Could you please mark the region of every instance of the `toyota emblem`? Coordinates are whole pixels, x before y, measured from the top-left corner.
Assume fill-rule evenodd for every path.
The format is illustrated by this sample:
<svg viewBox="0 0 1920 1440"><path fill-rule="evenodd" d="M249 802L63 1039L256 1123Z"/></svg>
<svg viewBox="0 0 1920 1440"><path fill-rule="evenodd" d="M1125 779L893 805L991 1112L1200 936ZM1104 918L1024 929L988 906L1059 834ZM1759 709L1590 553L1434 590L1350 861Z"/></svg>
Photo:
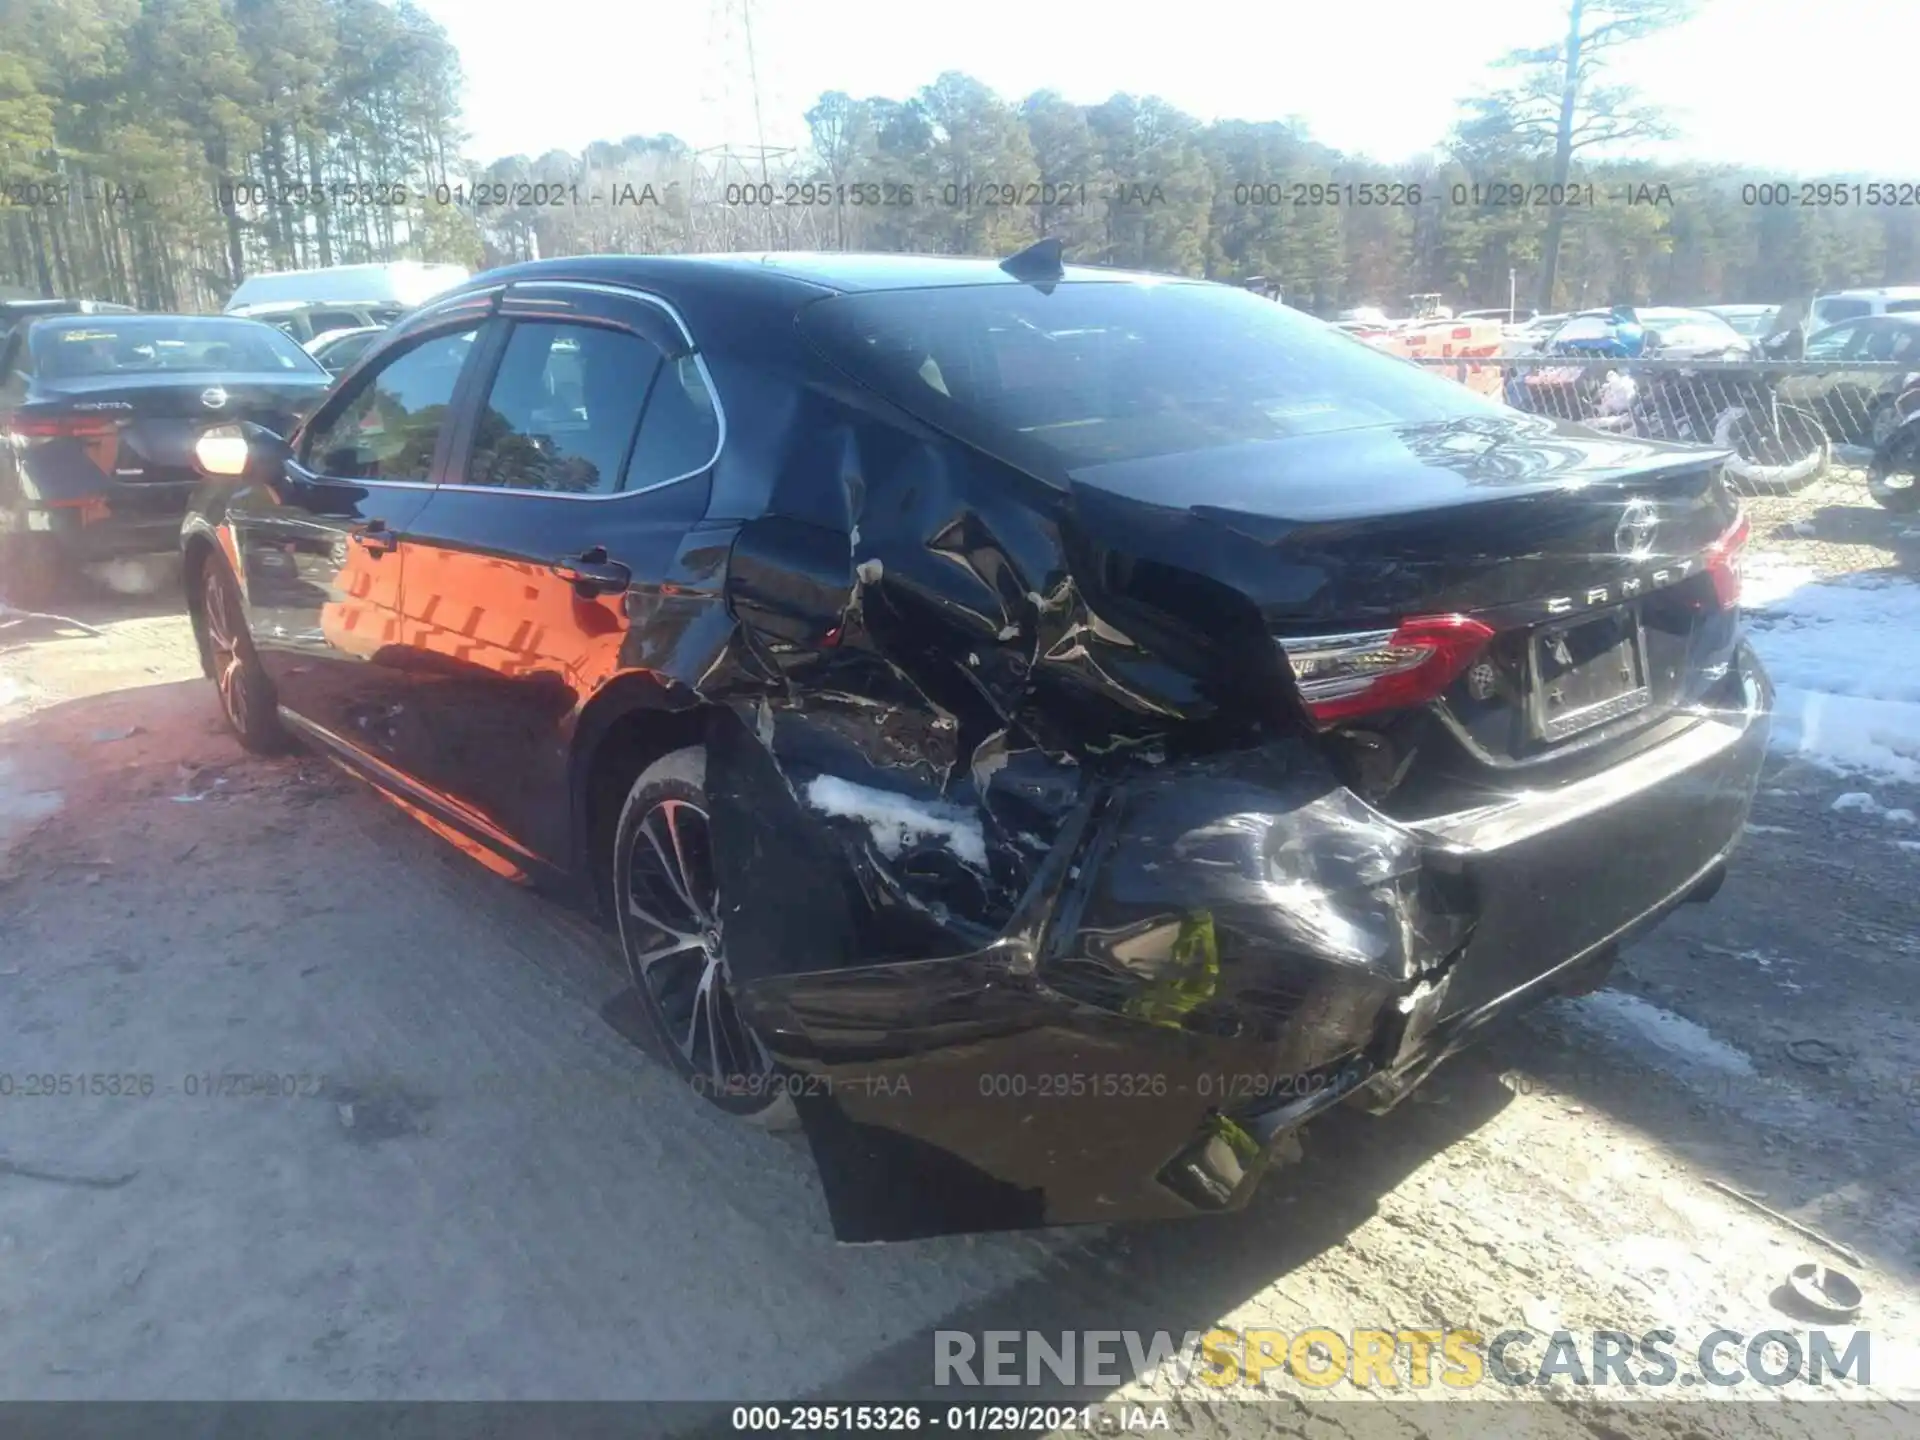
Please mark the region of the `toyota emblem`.
<svg viewBox="0 0 1920 1440"><path fill-rule="evenodd" d="M1629 503L1616 526L1614 542L1617 553L1631 560L1643 560L1651 551L1657 524L1657 515L1652 503L1642 498Z"/></svg>
<svg viewBox="0 0 1920 1440"><path fill-rule="evenodd" d="M203 406L210 409L220 409L227 404L229 397L228 393L223 387L213 386L203 391L200 396L200 400Z"/></svg>

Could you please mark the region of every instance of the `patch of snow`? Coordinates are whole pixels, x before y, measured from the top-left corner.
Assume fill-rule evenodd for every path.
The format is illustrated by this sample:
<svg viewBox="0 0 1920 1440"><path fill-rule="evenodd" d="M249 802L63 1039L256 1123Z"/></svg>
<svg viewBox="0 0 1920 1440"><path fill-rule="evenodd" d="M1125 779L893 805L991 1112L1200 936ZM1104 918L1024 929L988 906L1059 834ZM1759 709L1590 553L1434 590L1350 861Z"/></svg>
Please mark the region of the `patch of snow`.
<svg viewBox="0 0 1920 1440"><path fill-rule="evenodd" d="M1880 818L1892 824L1915 824L1917 818L1914 811L1903 807L1891 808L1883 806L1874 796L1867 792L1848 792L1836 798L1830 808L1835 811L1850 811Z"/></svg>
<svg viewBox="0 0 1920 1440"><path fill-rule="evenodd" d="M1750 635L1778 689L1771 738L1775 750L1795 754L1834 773L1868 773L1920 784L1920 586L1904 579L1874 576L1821 581L1807 567L1783 564L1762 554L1754 557L1743 580L1743 601L1749 608Z"/></svg>
<svg viewBox="0 0 1920 1440"><path fill-rule="evenodd" d="M1603 990L1567 1003L1564 1013L1582 1027L1595 1031L1614 1042L1643 1053L1650 1049L1667 1058L1681 1062L1684 1068L1710 1071L1724 1075L1749 1076L1756 1074L1750 1057L1692 1021L1629 993L1613 990Z"/></svg>
<svg viewBox="0 0 1920 1440"><path fill-rule="evenodd" d="M831 815L857 820L867 825L879 850L890 858L899 856L912 838L929 839L945 843L962 862L984 871L987 867L984 833L977 815L963 808L936 802L922 802L906 796L862 786L831 776L819 776L807 785L805 797L814 808Z"/></svg>
<svg viewBox="0 0 1920 1440"><path fill-rule="evenodd" d="M1894 842L1900 849L1912 852L1920 852L1920 841L1912 841L1903 840Z"/></svg>
<svg viewBox="0 0 1920 1440"><path fill-rule="evenodd" d="M1753 834L1791 834L1795 833L1791 828L1787 827L1748 822L1744 828L1746 833Z"/></svg>

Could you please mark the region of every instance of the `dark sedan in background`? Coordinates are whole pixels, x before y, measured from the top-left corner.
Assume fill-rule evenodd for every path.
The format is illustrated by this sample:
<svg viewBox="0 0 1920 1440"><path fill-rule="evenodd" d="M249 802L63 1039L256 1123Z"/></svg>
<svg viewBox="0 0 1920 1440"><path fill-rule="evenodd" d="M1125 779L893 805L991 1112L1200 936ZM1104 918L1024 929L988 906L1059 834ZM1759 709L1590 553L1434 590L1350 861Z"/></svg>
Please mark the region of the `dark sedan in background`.
<svg viewBox="0 0 1920 1440"><path fill-rule="evenodd" d="M1790 375L1779 384L1780 399L1815 414L1835 443L1878 447L1890 438L1899 421L1895 402L1920 372L1920 314L1903 312L1843 321L1811 334L1805 342L1804 359L1828 367L1809 373Z"/></svg>
<svg viewBox="0 0 1920 1440"><path fill-rule="evenodd" d="M289 338L272 326L239 318L92 312L25 318L0 339L0 593L20 604L43 603L76 567L117 557L173 552L196 479L191 455L198 435L210 424L242 418L289 431L326 390L333 377Z"/></svg>
<svg viewBox="0 0 1920 1440"><path fill-rule="evenodd" d="M695 1090L734 1114L802 1122L843 1240L1215 1213L1240 1207L1297 1125L1345 1100L1384 1109L1490 1022L1603 977L1619 943L1683 902L1710 897L1743 830L1765 747L1770 689L1742 635L1738 598L1745 523L1712 450L1600 434L1505 408L1241 289L1068 266L1047 243L1004 261L894 256L598 257L535 262L480 276L402 320L290 437L224 427L198 448L208 479L184 530L187 594L205 663L233 729L258 750L294 736L324 750L495 871L598 907L619 935L634 1015Z"/></svg>

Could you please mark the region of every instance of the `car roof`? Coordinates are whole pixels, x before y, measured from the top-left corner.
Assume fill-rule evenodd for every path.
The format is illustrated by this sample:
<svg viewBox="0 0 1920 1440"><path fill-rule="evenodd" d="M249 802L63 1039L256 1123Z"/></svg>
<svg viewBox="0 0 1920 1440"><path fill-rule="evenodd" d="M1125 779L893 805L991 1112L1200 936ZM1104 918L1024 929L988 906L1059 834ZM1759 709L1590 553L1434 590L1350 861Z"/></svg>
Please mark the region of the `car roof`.
<svg viewBox="0 0 1920 1440"><path fill-rule="evenodd" d="M504 283L569 279L643 287L683 280L735 277L750 283L757 277L776 282L799 282L827 292L846 293L977 285L1026 283L1002 270L998 258L823 252L770 252L650 256L580 256L528 262L478 274L458 290L486 289ZM1114 282L1207 283L1182 277L1067 264L1061 277L1064 283Z"/></svg>
<svg viewBox="0 0 1920 1440"><path fill-rule="evenodd" d="M1920 297L1920 286L1858 287L1821 293L1816 299L1821 300L1841 298L1856 299L1867 299L1879 297L1892 298L1905 298Z"/></svg>
<svg viewBox="0 0 1920 1440"><path fill-rule="evenodd" d="M293 314L302 312L347 309L406 309L401 302L389 299L355 299L351 300L295 301L271 301L245 305L223 313L230 316L249 317L270 314Z"/></svg>
<svg viewBox="0 0 1920 1440"><path fill-rule="evenodd" d="M176 324L182 321L239 323L269 329L274 328L249 317L232 314L200 314L130 312L105 314L61 313L37 317L32 322L34 329L82 328L108 320L116 327L132 326L143 327Z"/></svg>

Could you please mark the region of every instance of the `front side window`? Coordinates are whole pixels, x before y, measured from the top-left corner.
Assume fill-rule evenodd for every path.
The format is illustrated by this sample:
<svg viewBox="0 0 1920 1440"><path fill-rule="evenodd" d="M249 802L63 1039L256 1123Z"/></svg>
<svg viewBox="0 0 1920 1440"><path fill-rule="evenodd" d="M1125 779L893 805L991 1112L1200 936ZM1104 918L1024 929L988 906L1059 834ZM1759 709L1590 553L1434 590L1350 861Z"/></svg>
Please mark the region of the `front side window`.
<svg viewBox="0 0 1920 1440"><path fill-rule="evenodd" d="M397 355L357 387L351 399L308 437L304 463L321 474L348 479L429 481L432 462L461 371L478 331L470 329L457 334L434 336Z"/></svg>
<svg viewBox="0 0 1920 1440"><path fill-rule="evenodd" d="M515 322L476 428L464 483L475 486L573 494L610 493L619 487L622 470L662 357L656 347L628 332L598 327L540 322Z"/></svg>

